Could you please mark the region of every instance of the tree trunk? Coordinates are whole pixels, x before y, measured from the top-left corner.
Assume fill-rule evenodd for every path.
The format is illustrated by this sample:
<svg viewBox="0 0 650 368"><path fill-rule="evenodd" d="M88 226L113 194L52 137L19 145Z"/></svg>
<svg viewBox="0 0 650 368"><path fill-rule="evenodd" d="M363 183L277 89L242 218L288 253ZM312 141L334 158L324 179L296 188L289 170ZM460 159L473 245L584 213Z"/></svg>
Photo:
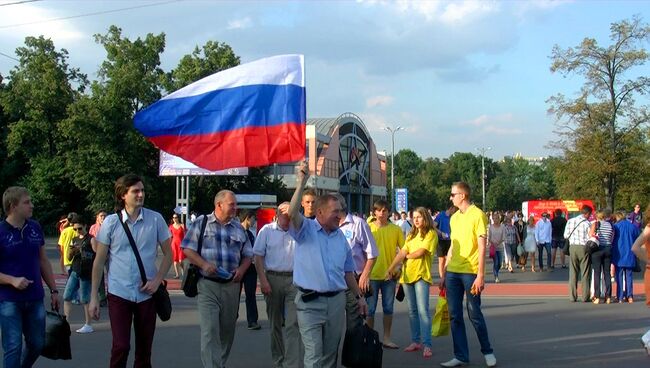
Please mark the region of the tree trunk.
<svg viewBox="0 0 650 368"><path fill-rule="evenodd" d="M605 197L606 203L606 207L613 211L614 209L614 203L616 191L616 187L615 183L616 177L614 173L607 173L603 179L603 186Z"/></svg>

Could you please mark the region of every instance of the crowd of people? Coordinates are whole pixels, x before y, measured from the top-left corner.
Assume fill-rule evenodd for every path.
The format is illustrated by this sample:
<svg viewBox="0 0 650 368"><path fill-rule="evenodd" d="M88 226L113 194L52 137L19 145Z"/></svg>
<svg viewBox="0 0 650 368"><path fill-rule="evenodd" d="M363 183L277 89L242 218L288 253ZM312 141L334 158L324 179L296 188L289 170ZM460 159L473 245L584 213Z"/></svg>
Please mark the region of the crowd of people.
<svg viewBox="0 0 650 368"><path fill-rule="evenodd" d="M350 213L344 197L337 193L317 195L313 190L304 188L310 173L303 162L297 173L298 184L291 200L278 205L274 221L261 227L255 236L256 220L253 211L238 211L235 193L224 189L215 194L213 213L195 217L186 228L176 213L169 224L162 215L144 207L144 182L137 175L125 175L115 182L116 214L99 211L91 227L77 213L70 213L60 224L61 272L69 275L63 296L63 313L69 317L74 304L83 305L84 322L78 333L93 333L92 320L99 320L102 303L107 303L112 339L109 367L125 367L129 356L132 328L135 334L135 367L150 367L157 312L152 297L173 265L175 279L184 276L183 262L199 267L197 307L200 333L200 354L203 367L226 367L234 341L241 295L245 291L248 329L260 330L255 294L258 283L265 300L270 332L269 344L273 367L336 367L342 332L366 325L379 329L375 318L381 293L383 348L421 354L423 360L432 358L430 291L435 284L445 291L448 303L453 351L452 359L440 363L444 368L468 365L470 360L463 310L464 301L487 367L497 365L481 306L488 257L493 260L492 275L498 284L500 272L551 271L556 267L569 268L570 300L598 303L634 302L632 275L638 258L647 259L650 226L641 231L642 217L639 206L631 213L600 211L594 215L592 209L584 205L579 216L566 220L561 210L526 219L517 211L485 213L472 203L470 186L461 181L451 185L449 208L438 212L421 207L400 214L392 213L387 201L376 200L368 217ZM44 343L43 280L50 291L52 306L58 310L59 300L53 272L44 250L44 236L39 224L31 218L33 207L27 189L13 186L4 192L2 202L6 219L0 223L0 315L5 367L32 367ZM394 302L401 295L407 301L411 341L402 347L392 337ZM650 332L641 338L650 354ZM139 253L144 275L140 274L134 253ZM582 282L582 295L578 297L577 280ZM616 285L616 297L612 297L612 277ZM16 319L29 320L21 324L8 322ZM650 275L646 275L646 289L650 283ZM159 249L163 256L157 263Z"/></svg>

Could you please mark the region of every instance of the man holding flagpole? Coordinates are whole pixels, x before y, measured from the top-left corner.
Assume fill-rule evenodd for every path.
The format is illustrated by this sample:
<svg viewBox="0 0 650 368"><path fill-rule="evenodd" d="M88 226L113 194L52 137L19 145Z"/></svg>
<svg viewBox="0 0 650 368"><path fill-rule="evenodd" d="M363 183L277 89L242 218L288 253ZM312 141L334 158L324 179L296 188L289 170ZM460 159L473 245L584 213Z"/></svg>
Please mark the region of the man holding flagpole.
<svg viewBox="0 0 650 368"><path fill-rule="evenodd" d="M302 161L297 174L298 182L290 204L289 213L290 222L289 233L296 241L294 257L294 282L298 290L295 301L300 333L305 349L304 368L323 367L336 367L339 344L344 324L346 299L345 292L349 288L355 297L361 315L367 315L367 305L358 286L354 273L355 268L351 250L344 235L339 228L340 219L345 215L341 204L335 195L328 194L318 197L315 203L316 218L312 220L304 217L299 211L303 190L309 175L306 163Z"/></svg>

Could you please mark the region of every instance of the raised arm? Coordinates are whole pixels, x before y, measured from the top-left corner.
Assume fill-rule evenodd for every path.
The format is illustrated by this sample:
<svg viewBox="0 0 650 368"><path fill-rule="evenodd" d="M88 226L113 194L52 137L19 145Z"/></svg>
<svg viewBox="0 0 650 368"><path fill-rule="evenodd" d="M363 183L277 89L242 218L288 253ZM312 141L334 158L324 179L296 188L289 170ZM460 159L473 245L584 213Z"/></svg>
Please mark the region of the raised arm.
<svg viewBox="0 0 650 368"><path fill-rule="evenodd" d="M292 197L290 204L289 213L289 217L292 225L295 229L299 229L302 227L303 217L299 212L302 195L306 183L309 176L309 171L308 166L306 161L302 161L299 166L296 176L297 176L297 183L296 188Z"/></svg>
<svg viewBox="0 0 650 368"><path fill-rule="evenodd" d="M647 260L647 254L645 249L647 240L650 235L650 226L646 226L643 231L636 240L633 245L632 248L633 253L640 259L645 262L649 261Z"/></svg>

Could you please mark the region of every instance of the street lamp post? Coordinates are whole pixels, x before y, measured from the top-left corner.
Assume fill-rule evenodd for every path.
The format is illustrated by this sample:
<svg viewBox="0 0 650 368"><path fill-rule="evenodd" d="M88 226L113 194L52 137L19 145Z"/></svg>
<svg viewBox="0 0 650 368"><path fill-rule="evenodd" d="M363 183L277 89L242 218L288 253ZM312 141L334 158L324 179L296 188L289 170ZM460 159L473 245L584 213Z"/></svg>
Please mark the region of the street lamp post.
<svg viewBox="0 0 650 368"><path fill-rule="evenodd" d="M484 163L485 153L490 150L491 150L491 147L482 147L480 148L476 148L477 151L480 152L481 156L482 164L482 210L486 212L485 187L485 167Z"/></svg>
<svg viewBox="0 0 650 368"><path fill-rule="evenodd" d="M395 141L394 136L395 138L395 133L401 130L404 130L404 128L398 125L395 129L389 126L383 129L391 133L392 144L391 163L391 191L392 191L391 195L393 207L396 211L395 193L394 184L394 167Z"/></svg>

